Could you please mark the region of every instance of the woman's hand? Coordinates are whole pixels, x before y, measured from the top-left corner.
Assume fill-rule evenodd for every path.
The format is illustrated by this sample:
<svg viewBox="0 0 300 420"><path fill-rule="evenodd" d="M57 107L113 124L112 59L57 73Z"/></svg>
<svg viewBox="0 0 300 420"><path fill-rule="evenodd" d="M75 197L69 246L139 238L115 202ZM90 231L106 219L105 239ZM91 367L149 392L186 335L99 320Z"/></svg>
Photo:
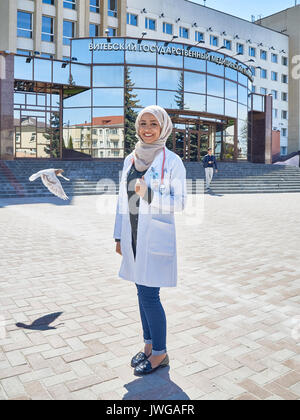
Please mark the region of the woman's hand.
<svg viewBox="0 0 300 420"><path fill-rule="evenodd" d="M148 189L148 187L144 179L144 175L142 178L137 180L136 182L135 189L135 193L141 197L142 198L144 197Z"/></svg>
<svg viewBox="0 0 300 420"><path fill-rule="evenodd" d="M122 256L121 247L120 242L116 242L116 253L117 253Z"/></svg>

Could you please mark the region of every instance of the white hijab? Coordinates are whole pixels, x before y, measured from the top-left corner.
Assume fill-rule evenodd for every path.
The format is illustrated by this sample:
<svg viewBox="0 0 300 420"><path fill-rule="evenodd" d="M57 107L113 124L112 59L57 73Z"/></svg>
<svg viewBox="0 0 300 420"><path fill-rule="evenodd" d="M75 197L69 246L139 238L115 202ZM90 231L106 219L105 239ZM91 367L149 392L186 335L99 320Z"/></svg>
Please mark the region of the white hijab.
<svg viewBox="0 0 300 420"><path fill-rule="evenodd" d="M140 112L136 120L135 124L136 132L136 136L139 140L136 145L134 152L135 166L137 170L141 172L147 170L151 165L155 158L161 151L165 146L168 139L172 132L173 126L171 119L166 111L160 106L154 105L147 107ZM145 143L139 135L139 127L141 118L145 113L149 113L153 115L158 121L160 125L161 129L161 133L159 139L155 143L149 144Z"/></svg>

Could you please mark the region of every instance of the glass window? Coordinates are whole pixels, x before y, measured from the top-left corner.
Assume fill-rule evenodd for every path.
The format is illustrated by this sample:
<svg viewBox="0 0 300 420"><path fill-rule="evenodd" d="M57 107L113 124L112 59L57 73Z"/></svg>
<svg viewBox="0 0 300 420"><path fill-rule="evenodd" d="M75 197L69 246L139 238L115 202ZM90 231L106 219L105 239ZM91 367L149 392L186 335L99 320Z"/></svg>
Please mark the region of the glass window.
<svg viewBox="0 0 300 420"><path fill-rule="evenodd" d="M283 83L287 84L288 82L288 76L286 75L282 75L282 83Z"/></svg>
<svg viewBox="0 0 300 420"><path fill-rule="evenodd" d="M146 86L149 88L156 88L156 70L155 68L133 67L129 67L129 75L130 79L134 85L134 87L141 88L145 87Z"/></svg>
<svg viewBox="0 0 300 420"><path fill-rule="evenodd" d="M248 107L240 104L238 106L238 117L240 121L248 121Z"/></svg>
<svg viewBox="0 0 300 420"><path fill-rule="evenodd" d="M278 109L274 108L273 109L273 119L277 119L278 117Z"/></svg>
<svg viewBox="0 0 300 420"><path fill-rule="evenodd" d="M46 53L41 53L41 57L44 58L52 59L53 57L53 55Z"/></svg>
<svg viewBox="0 0 300 420"><path fill-rule="evenodd" d="M224 40L224 45L226 49L231 50L232 48L232 42L229 40Z"/></svg>
<svg viewBox="0 0 300 420"><path fill-rule="evenodd" d="M127 24L130 25L134 26L138 26L138 16L134 14L131 13L127 13Z"/></svg>
<svg viewBox="0 0 300 420"><path fill-rule="evenodd" d="M261 69L260 74L261 72L261 78L263 79L267 79L267 70L265 69Z"/></svg>
<svg viewBox="0 0 300 420"><path fill-rule="evenodd" d="M70 70L69 63L66 67L62 67L62 66L63 63L59 61L53 61L53 83L65 84L69 84Z"/></svg>
<svg viewBox="0 0 300 420"><path fill-rule="evenodd" d="M124 66L93 66L93 87L123 87L124 83Z"/></svg>
<svg viewBox="0 0 300 420"><path fill-rule="evenodd" d="M253 95L253 110L263 112L264 110L264 97L257 95Z"/></svg>
<svg viewBox="0 0 300 420"><path fill-rule="evenodd" d="M253 47L249 47L249 56L254 57L256 57L256 49Z"/></svg>
<svg viewBox="0 0 300 420"><path fill-rule="evenodd" d="M171 109L181 109L182 107L183 100L182 95L178 94L177 92L165 91L158 91L158 99L157 104L162 107L164 108Z"/></svg>
<svg viewBox="0 0 300 420"><path fill-rule="evenodd" d="M34 58L34 78L36 81L40 81L51 82L52 80L52 61L50 60Z"/></svg>
<svg viewBox="0 0 300 420"><path fill-rule="evenodd" d="M287 119L288 117L288 112L284 110L282 112L282 119Z"/></svg>
<svg viewBox="0 0 300 420"><path fill-rule="evenodd" d="M282 156L286 156L287 154L287 147L285 146L283 146L279 149L281 149L281 154Z"/></svg>
<svg viewBox="0 0 300 420"><path fill-rule="evenodd" d="M254 66L250 66L251 71L253 76L256 76L256 68Z"/></svg>
<svg viewBox="0 0 300 420"><path fill-rule="evenodd" d="M106 39L102 39L96 42L96 46L99 45L99 49L96 48L93 52L93 62L97 64L97 63L102 64L111 63L109 64L116 63L120 63L124 64L124 38L117 38L113 40L113 43L111 43ZM123 47L123 52L122 50Z"/></svg>
<svg viewBox="0 0 300 420"><path fill-rule="evenodd" d="M244 54L244 45L239 43L237 43L237 48L236 50L237 54L241 54L240 55Z"/></svg>
<svg viewBox="0 0 300 420"><path fill-rule="evenodd" d="M225 67L225 78L236 81L238 80L238 72L234 69L229 67ZM228 57L227 56L226 60L235 64L237 63L237 61Z"/></svg>
<svg viewBox="0 0 300 420"><path fill-rule="evenodd" d="M17 17L17 36L20 37L28 38L32 38L32 14L27 12L19 11L18 10Z"/></svg>
<svg viewBox="0 0 300 420"><path fill-rule="evenodd" d="M266 88L262 88L261 86L260 91L260 92L262 95L266 95L267 93L267 89Z"/></svg>
<svg viewBox="0 0 300 420"><path fill-rule="evenodd" d="M282 92L282 101L288 101L288 93L284 92Z"/></svg>
<svg viewBox="0 0 300 420"><path fill-rule="evenodd" d="M159 66L172 67L182 68L183 66L183 57L179 55L175 55L171 52L173 47L177 49L178 48L182 49L184 47L181 45L177 44L169 43L167 47L165 47L165 43L161 42L158 42L158 46L166 48L166 53L166 54L158 54L158 64ZM170 54L167 53L168 52L170 52Z"/></svg>
<svg viewBox="0 0 300 420"><path fill-rule="evenodd" d="M53 5L55 4L55 0L42 0L42 3Z"/></svg>
<svg viewBox="0 0 300 420"><path fill-rule="evenodd" d="M226 100L225 103L225 115L229 117L237 118L237 103L232 101Z"/></svg>
<svg viewBox="0 0 300 420"><path fill-rule="evenodd" d="M75 37L75 22L64 20L63 23L63 44L66 45L70 45L70 39Z"/></svg>
<svg viewBox="0 0 300 420"><path fill-rule="evenodd" d="M83 86L90 87L91 85L91 70L90 66L71 63L71 76L72 85L77 86Z"/></svg>
<svg viewBox="0 0 300 420"><path fill-rule="evenodd" d="M204 33L197 31L195 31L195 41L197 42L204 41Z"/></svg>
<svg viewBox="0 0 300 420"><path fill-rule="evenodd" d="M287 66L288 66L288 58L286 57L282 57L282 65Z"/></svg>
<svg viewBox="0 0 300 420"><path fill-rule="evenodd" d="M123 106L124 104L124 89L118 88L94 88L93 91L93 105L94 107L111 106Z"/></svg>
<svg viewBox="0 0 300 420"><path fill-rule="evenodd" d="M27 50L17 49L17 54L23 55L26 56L30 56L32 53L32 51Z"/></svg>
<svg viewBox="0 0 300 420"><path fill-rule="evenodd" d="M278 55L273 53L271 55L271 59L272 63L278 63Z"/></svg>
<svg viewBox="0 0 300 420"><path fill-rule="evenodd" d="M117 0L108 0L108 16L115 17L116 19L117 15Z"/></svg>
<svg viewBox="0 0 300 420"><path fill-rule="evenodd" d="M277 100L278 98L278 91L274 90L272 90L271 93L273 97L273 99Z"/></svg>
<svg viewBox="0 0 300 420"><path fill-rule="evenodd" d="M169 23L164 22L163 25L163 32L166 34L173 35L173 25Z"/></svg>
<svg viewBox="0 0 300 420"><path fill-rule="evenodd" d="M271 80L273 81L277 81L278 79L278 73L273 71L271 73Z"/></svg>
<svg viewBox="0 0 300 420"><path fill-rule="evenodd" d="M188 29L184 27L180 27L179 29L179 33L180 37L188 39L189 37L189 31Z"/></svg>
<svg viewBox="0 0 300 420"><path fill-rule="evenodd" d="M207 79L207 94L221 97L224 97L224 79L210 76L208 76Z"/></svg>
<svg viewBox="0 0 300 420"><path fill-rule="evenodd" d="M151 105L155 105L156 103L156 92L155 90L135 89L132 91L133 95L137 95L136 99L135 100L139 101L138 106L146 107Z"/></svg>
<svg viewBox="0 0 300 420"><path fill-rule="evenodd" d="M182 72L174 70L160 69L159 68L157 72L158 74L158 89L174 90L178 90L183 87Z"/></svg>
<svg viewBox="0 0 300 420"><path fill-rule="evenodd" d="M224 66L210 61L207 61L207 73L208 73L221 76L224 77ZM217 53L213 52L209 54L213 56L214 57L218 57L223 59L224 57L224 55Z"/></svg>
<svg viewBox="0 0 300 420"><path fill-rule="evenodd" d="M156 45L156 41L151 41L143 40L140 45L137 40L129 39L126 42L126 46L132 46L138 50L136 51L132 51L126 50L126 62L131 64L135 64L156 65L156 51L155 49Z"/></svg>
<svg viewBox="0 0 300 420"><path fill-rule="evenodd" d="M225 83L225 95L226 99L228 99L232 100L237 101L237 97L238 87L237 83L230 82L226 80Z"/></svg>
<svg viewBox="0 0 300 420"><path fill-rule="evenodd" d="M89 36L94 37L98 37L99 35L99 25L95 24L89 24Z"/></svg>
<svg viewBox="0 0 300 420"><path fill-rule="evenodd" d="M64 99L63 104L64 108L78 108L78 106L85 107L91 107L91 91L90 89L83 92L81 92L68 98Z"/></svg>
<svg viewBox="0 0 300 420"><path fill-rule="evenodd" d="M90 12L96 13L100 13L99 8L99 0L90 0Z"/></svg>
<svg viewBox="0 0 300 420"><path fill-rule="evenodd" d="M74 10L76 9L76 0L64 0L63 3L63 7L66 8Z"/></svg>
<svg viewBox="0 0 300 420"><path fill-rule="evenodd" d="M184 65L185 69L195 70L196 71L205 72L206 74L206 60L202 60L198 58L188 57L184 57ZM188 48L190 47L185 47L185 49L189 48L189 49L193 54L193 52L198 53L206 53L206 50L196 47Z"/></svg>
<svg viewBox="0 0 300 420"><path fill-rule="evenodd" d="M46 16L42 16L42 41L49 42L54 42L54 18Z"/></svg>
<svg viewBox="0 0 300 420"><path fill-rule="evenodd" d="M238 102L239 102L246 105L248 104L248 90L247 88L240 85L238 87Z"/></svg>
<svg viewBox="0 0 300 420"><path fill-rule="evenodd" d="M145 28L150 30L154 30L155 32L156 28L156 20L149 18L145 18Z"/></svg>
<svg viewBox="0 0 300 420"><path fill-rule="evenodd" d="M243 84L243 85L248 87L248 83L250 82L247 76L241 73L237 72L238 78L238 80L239 84Z"/></svg>
<svg viewBox="0 0 300 420"><path fill-rule="evenodd" d="M219 40L217 36L211 35L210 36L210 45L213 46L218 47L219 43Z"/></svg>
<svg viewBox="0 0 300 420"><path fill-rule="evenodd" d="M263 50L261 50L260 53L260 58L263 60L267 60L267 51Z"/></svg>
<svg viewBox="0 0 300 420"><path fill-rule="evenodd" d="M282 128L281 133L283 137L287 137L287 129L286 128Z"/></svg>
<svg viewBox="0 0 300 420"><path fill-rule="evenodd" d="M15 56L14 74L14 78L16 79L27 80L32 80L33 78L33 59L30 60L30 58L26 57Z"/></svg>
<svg viewBox="0 0 300 420"><path fill-rule="evenodd" d="M184 90L190 92L201 93L205 94L206 92L206 77L205 75L186 71L184 74Z"/></svg>
<svg viewBox="0 0 300 420"><path fill-rule="evenodd" d="M71 57L76 61L80 63L84 63L88 64L91 63L92 59L92 53L89 48L92 43L92 39L75 39L77 40L72 40L71 45Z"/></svg>
<svg viewBox="0 0 300 420"><path fill-rule="evenodd" d="M185 93L184 96L184 109L194 111L202 112L206 112L206 96L204 95L199 95L191 93Z"/></svg>
<svg viewBox="0 0 300 420"><path fill-rule="evenodd" d="M224 99L207 96L207 112L209 113L221 115L224 115Z"/></svg>

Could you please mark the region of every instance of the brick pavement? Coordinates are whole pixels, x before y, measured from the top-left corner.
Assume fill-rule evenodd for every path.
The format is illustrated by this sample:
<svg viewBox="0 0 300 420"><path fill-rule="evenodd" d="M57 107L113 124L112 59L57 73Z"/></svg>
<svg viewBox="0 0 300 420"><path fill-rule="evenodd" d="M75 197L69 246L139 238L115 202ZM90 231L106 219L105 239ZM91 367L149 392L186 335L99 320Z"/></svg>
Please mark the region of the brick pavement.
<svg viewBox="0 0 300 420"><path fill-rule="evenodd" d="M0 399L109 399L181 399L292 400L300 398L300 322L299 299L300 285L299 210L299 194L286 195L253 195L205 197L203 223L193 224L182 215L177 216L179 267L179 284L177 289L165 289L161 292L168 319L168 345L171 367L144 378L135 378L128 364L132 355L141 349L141 332L135 287L117 277L120 259L114 252L114 244L111 240L114 216L101 214L104 197L76 197L70 206L53 199L31 199L0 200L0 335ZM30 324L44 315L63 312L51 325L54 329L41 331L18 328L15 323ZM107 208L114 208L113 202Z"/></svg>

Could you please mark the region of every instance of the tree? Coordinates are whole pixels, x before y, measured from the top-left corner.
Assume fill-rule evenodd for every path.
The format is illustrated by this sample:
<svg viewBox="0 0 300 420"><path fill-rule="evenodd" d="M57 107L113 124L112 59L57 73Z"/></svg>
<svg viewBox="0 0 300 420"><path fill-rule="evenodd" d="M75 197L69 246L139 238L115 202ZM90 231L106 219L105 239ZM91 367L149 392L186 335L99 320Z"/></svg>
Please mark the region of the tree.
<svg viewBox="0 0 300 420"><path fill-rule="evenodd" d="M73 150L74 149L73 144L73 140L71 135L69 138L69 139L67 148L71 150Z"/></svg>
<svg viewBox="0 0 300 420"><path fill-rule="evenodd" d="M179 110L184 110L185 106L184 101L184 76L183 72L182 72L179 79L178 86L177 95L175 95L175 101Z"/></svg>
<svg viewBox="0 0 300 420"><path fill-rule="evenodd" d="M51 158L60 158L60 115L58 111L54 112L52 112L50 120L50 126L46 128L46 133L44 133L44 137L48 140L48 145L44 148L44 152ZM65 148L64 143L63 141L62 147Z"/></svg>
<svg viewBox="0 0 300 420"><path fill-rule="evenodd" d="M137 142L135 126L135 122L138 115L138 113L133 109L139 106L139 100L136 99L137 95L133 93L134 86L135 86L130 77L131 73L127 66L125 68L125 127L125 156L131 153L135 146Z"/></svg>

